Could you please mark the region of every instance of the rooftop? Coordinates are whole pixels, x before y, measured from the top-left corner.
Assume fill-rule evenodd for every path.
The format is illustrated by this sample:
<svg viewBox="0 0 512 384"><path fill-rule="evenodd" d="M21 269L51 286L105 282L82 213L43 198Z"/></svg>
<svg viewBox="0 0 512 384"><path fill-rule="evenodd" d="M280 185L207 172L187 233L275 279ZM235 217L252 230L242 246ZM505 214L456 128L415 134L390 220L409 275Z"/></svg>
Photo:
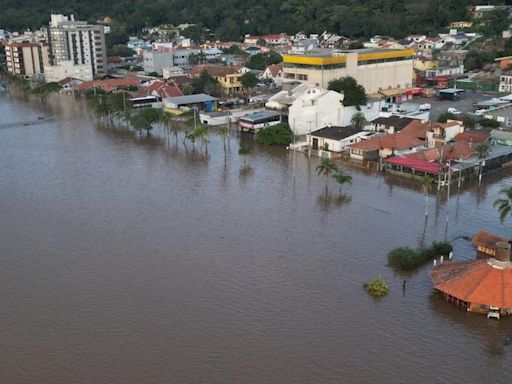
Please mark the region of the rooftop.
<svg viewBox="0 0 512 384"><path fill-rule="evenodd" d="M261 119L264 119L277 116L280 116L280 113L272 111L270 111L264 110L266 111L261 111L248 114L240 117L240 120L252 121L254 122Z"/></svg>
<svg viewBox="0 0 512 384"><path fill-rule="evenodd" d="M402 129L413 121L414 121L414 119L406 117L399 116L393 115L394 116L384 117L379 117L371 121L371 123L376 124L394 127L398 130Z"/></svg>
<svg viewBox="0 0 512 384"><path fill-rule="evenodd" d="M312 136L325 138L333 140L341 140L345 138L349 137L362 131L361 129L351 126L342 127L338 126L328 126L315 131L311 134Z"/></svg>
<svg viewBox="0 0 512 384"><path fill-rule="evenodd" d="M166 102L174 104L180 106L180 105L195 104L213 101L219 100L218 99L209 95L205 94L193 94L195 95L190 95L175 97L169 97L164 99L164 102Z"/></svg>
<svg viewBox="0 0 512 384"><path fill-rule="evenodd" d="M491 257L491 259L480 259L468 261L456 262L447 261L441 264L436 267L431 271L431 275L435 288L444 293L470 303L497 307L502 308L512 308L512 262L501 262Z"/></svg>
<svg viewBox="0 0 512 384"><path fill-rule="evenodd" d="M478 246L482 246L488 248L495 248L497 243L500 242L508 242L509 240L505 238L497 236L494 235L485 231L480 231L474 236L472 240L472 244L477 247Z"/></svg>

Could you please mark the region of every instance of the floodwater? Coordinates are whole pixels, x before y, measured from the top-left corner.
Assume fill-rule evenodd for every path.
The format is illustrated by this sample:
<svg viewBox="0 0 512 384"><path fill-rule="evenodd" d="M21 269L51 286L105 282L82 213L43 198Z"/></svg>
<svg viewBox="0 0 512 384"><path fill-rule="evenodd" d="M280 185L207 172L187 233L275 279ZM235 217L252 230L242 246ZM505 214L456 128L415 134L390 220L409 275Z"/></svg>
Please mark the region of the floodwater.
<svg viewBox="0 0 512 384"><path fill-rule="evenodd" d="M475 251L464 238L482 229L501 235L510 235L510 221L502 225L492 204L501 188L512 183L512 170L492 174L481 187L472 184L453 189L451 198L431 196L428 223L423 216L425 200L416 183L345 166L354 179L340 199L337 185L331 184L331 199L321 198L325 180L314 172L319 160L289 153L285 149L254 146L245 169L238 151L240 141L252 143L233 132L225 158L221 137L211 131L208 158L198 142L194 149L156 129L149 138L125 129L95 127L79 103L63 98L44 105L30 105L4 95L0 97L0 123L30 121L44 115L56 121L0 128L0 383L20 384L119 383L239 383L511 383L512 375L512 318L494 321L456 309L433 292L427 266L410 275L395 274L386 264L387 251L398 246L412 246L444 239L448 212L447 238L453 240L455 260L473 258ZM392 288L388 296L375 301L362 290L363 283L380 275L386 279ZM402 292L402 279L408 280L406 291Z"/></svg>

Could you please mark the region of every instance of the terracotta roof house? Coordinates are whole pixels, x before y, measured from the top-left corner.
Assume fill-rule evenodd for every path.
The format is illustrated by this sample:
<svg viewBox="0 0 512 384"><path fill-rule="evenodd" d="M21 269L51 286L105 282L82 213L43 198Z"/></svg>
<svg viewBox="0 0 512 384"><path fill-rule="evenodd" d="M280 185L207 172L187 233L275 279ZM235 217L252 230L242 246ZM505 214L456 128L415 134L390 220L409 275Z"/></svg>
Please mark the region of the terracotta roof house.
<svg viewBox="0 0 512 384"><path fill-rule="evenodd" d="M174 97L183 96L183 94L179 87L173 84L166 83L160 80L155 80L148 86L144 88L140 91L140 96L155 96L161 99L168 97Z"/></svg>
<svg viewBox="0 0 512 384"><path fill-rule="evenodd" d="M97 80L87 81L77 85L75 89L84 91L87 90L91 90L95 88L104 90L106 92L111 92L120 88L126 88L132 86L138 87L140 84L139 78L128 78L126 79L117 79Z"/></svg>
<svg viewBox="0 0 512 384"><path fill-rule="evenodd" d="M505 238L493 235L485 231L481 231L475 235L472 240L472 244L476 247L477 253L477 258L486 258L495 257L497 252L497 243L502 242L508 242L509 240Z"/></svg>
<svg viewBox="0 0 512 384"><path fill-rule="evenodd" d="M486 314L490 317L497 317L512 314L512 264L510 256L510 243L496 243L496 255L492 258L458 262L448 261L435 266L431 272L431 276L435 289L441 292L447 300L471 312Z"/></svg>
<svg viewBox="0 0 512 384"><path fill-rule="evenodd" d="M488 141L490 137L490 134L486 132L476 131L467 130L455 136L452 140L455 142L463 142L463 141L471 143L476 144L482 143Z"/></svg>
<svg viewBox="0 0 512 384"><path fill-rule="evenodd" d="M402 129L400 133L379 136L368 140L363 140L358 143L353 144L349 146L350 150L350 157L359 160L377 160L379 157L384 158L403 152L409 151L415 148L420 148L425 147L426 141L426 133L429 128L429 124L418 120L415 120Z"/></svg>

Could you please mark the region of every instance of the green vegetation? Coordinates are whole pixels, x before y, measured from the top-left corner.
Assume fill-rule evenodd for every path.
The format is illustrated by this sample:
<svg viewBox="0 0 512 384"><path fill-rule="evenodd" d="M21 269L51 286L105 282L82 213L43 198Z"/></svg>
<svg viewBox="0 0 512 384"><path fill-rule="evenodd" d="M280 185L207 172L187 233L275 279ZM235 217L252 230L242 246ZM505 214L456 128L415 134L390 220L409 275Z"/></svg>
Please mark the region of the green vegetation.
<svg viewBox="0 0 512 384"><path fill-rule="evenodd" d="M345 184L351 184L352 182L352 178L351 176L346 174L341 170L338 169L337 173L336 174L332 176L340 186L339 194L342 195L342 186Z"/></svg>
<svg viewBox="0 0 512 384"><path fill-rule="evenodd" d="M467 115L465 115L462 119L463 125L466 129L470 129L475 128L476 123L474 119L471 117Z"/></svg>
<svg viewBox="0 0 512 384"><path fill-rule="evenodd" d="M185 22L199 24L185 30L184 34L193 39L201 38L206 27L218 39L240 39L246 34L264 34L282 32L295 33L302 30L308 33L320 33L325 30L351 37L369 37L376 34L393 36L399 38L411 33L421 33L433 34L445 28L449 22L467 19L468 5L482 3L476 0L417 0L413 1L395 0L317 0L313 1L293 0L262 0L257 2L246 0L230 0L219 2L208 2L204 0L176 0L166 3L142 0L122 0L111 2L96 0L87 1L71 0L65 2L58 0L39 1L27 0L20 2L13 0L0 0L0 24L4 29L21 31L27 28L38 28L48 24L51 9L56 13L75 14L79 19L93 21L102 16L108 15L113 18L117 28L131 34L138 33L143 27L169 23L176 25Z"/></svg>
<svg viewBox="0 0 512 384"><path fill-rule="evenodd" d="M193 94L204 93L217 97L222 95L222 87L218 81L214 78L205 70L203 70L198 77L193 78L191 85Z"/></svg>
<svg viewBox="0 0 512 384"><path fill-rule="evenodd" d="M389 265L398 270L403 271L411 271L431 260L442 255L447 257L453 248L449 243L441 242L434 242L431 247L422 249L414 249L407 247L402 247L394 249L388 253L388 259Z"/></svg>
<svg viewBox="0 0 512 384"><path fill-rule="evenodd" d="M125 45L117 44L119 45L114 45L110 51L109 52L109 56L132 57L131 56L135 55L136 52Z"/></svg>
<svg viewBox="0 0 512 384"><path fill-rule="evenodd" d="M437 122L441 123L445 123L449 120L453 120L458 118L453 114L449 112L445 112L438 116Z"/></svg>
<svg viewBox="0 0 512 384"><path fill-rule="evenodd" d="M275 52L272 51L268 53L261 53L251 56L246 66L251 69L260 70L265 70L267 66L274 64L278 64L278 63L282 62L282 56Z"/></svg>
<svg viewBox="0 0 512 384"><path fill-rule="evenodd" d="M486 127L492 128L496 128L500 127L500 123L496 120L492 119L482 119L479 123L481 126Z"/></svg>
<svg viewBox="0 0 512 384"><path fill-rule="evenodd" d="M280 123L280 124L261 129L257 132L256 139L259 143L266 145L287 145L291 142L293 138L293 134L288 124L286 123Z"/></svg>
<svg viewBox="0 0 512 384"><path fill-rule="evenodd" d="M337 172L338 168L336 164L331 161L331 160L326 158L322 158L321 162L316 168L317 174L320 175L324 175L325 177L326 182L325 189L325 193L326 197L328 195L328 191L329 177L333 172Z"/></svg>
<svg viewBox="0 0 512 384"><path fill-rule="evenodd" d="M375 297L381 297L385 296L388 292L389 291L389 287L385 280L380 277L364 284L363 287L364 289L370 296Z"/></svg>
<svg viewBox="0 0 512 384"><path fill-rule="evenodd" d="M367 100L365 90L363 86L357 83L357 81L353 77L347 76L342 78L331 80L328 84L328 89L344 94L343 105L346 106L358 106L366 104Z"/></svg>
<svg viewBox="0 0 512 384"><path fill-rule="evenodd" d="M133 128L140 132L142 130L146 130L148 136L153 128L153 124L161 120L161 111L153 108L146 108L141 110L138 114L130 118L130 123L132 124Z"/></svg>
<svg viewBox="0 0 512 384"><path fill-rule="evenodd" d="M248 72L247 72L240 77L240 81L243 87L247 89L249 89L253 88L257 85L258 81L258 79L254 73Z"/></svg>
<svg viewBox="0 0 512 384"><path fill-rule="evenodd" d="M244 167L246 164L246 158L251 152L251 147L247 145L241 145L238 151L239 155L243 156L244 162Z"/></svg>
<svg viewBox="0 0 512 384"><path fill-rule="evenodd" d="M352 116L351 121L352 125L356 128L359 129L363 129L367 122L367 121L364 114L360 111L358 111Z"/></svg>
<svg viewBox="0 0 512 384"><path fill-rule="evenodd" d="M500 193L505 196L498 199L494 202L493 206L498 208L500 220L502 223L506 218L508 216L512 216L512 187L501 189Z"/></svg>

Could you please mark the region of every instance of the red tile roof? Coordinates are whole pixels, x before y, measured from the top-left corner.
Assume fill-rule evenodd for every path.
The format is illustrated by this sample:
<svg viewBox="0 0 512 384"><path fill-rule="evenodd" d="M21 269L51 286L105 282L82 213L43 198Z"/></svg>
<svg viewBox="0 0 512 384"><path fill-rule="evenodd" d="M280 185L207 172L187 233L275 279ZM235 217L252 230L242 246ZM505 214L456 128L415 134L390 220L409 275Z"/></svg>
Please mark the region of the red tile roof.
<svg viewBox="0 0 512 384"><path fill-rule="evenodd" d="M472 240L472 244L476 247L480 246L488 248L496 248L496 243L501 242L507 242L510 240L505 238L493 235L489 233L484 231L481 231L475 235Z"/></svg>
<svg viewBox="0 0 512 384"><path fill-rule="evenodd" d="M82 90L87 90L96 88L100 88L107 92L111 92L111 91L121 87L135 86L139 86L141 84L137 78L128 78L126 79L115 79L99 80L87 81L77 85L75 89Z"/></svg>
<svg viewBox="0 0 512 384"><path fill-rule="evenodd" d="M508 263L494 264L497 263L494 259L481 259L477 260L458 262L445 262L436 267L431 271L431 275L435 288L442 292L462 300L470 303L497 307L502 308L512 308L512 266Z"/></svg>
<svg viewBox="0 0 512 384"><path fill-rule="evenodd" d="M438 162L431 162L423 160L414 159L406 157L392 157L384 160L387 163L400 166L403 166L417 170L418 170L432 174L438 174L439 172L440 166Z"/></svg>
<svg viewBox="0 0 512 384"><path fill-rule="evenodd" d="M453 141L457 142L466 141L464 142L481 143L486 141L490 138L490 134L486 132L476 131L471 131L469 130L459 134L453 138Z"/></svg>
<svg viewBox="0 0 512 384"><path fill-rule="evenodd" d="M282 72L282 67L281 65L273 64L269 66L268 69L273 77L276 77L281 70Z"/></svg>
<svg viewBox="0 0 512 384"><path fill-rule="evenodd" d="M140 94L144 96L150 96L148 95L158 96L162 98L167 97L172 97L183 96L182 91L174 84L169 84L159 80L154 81L148 86L141 90Z"/></svg>

